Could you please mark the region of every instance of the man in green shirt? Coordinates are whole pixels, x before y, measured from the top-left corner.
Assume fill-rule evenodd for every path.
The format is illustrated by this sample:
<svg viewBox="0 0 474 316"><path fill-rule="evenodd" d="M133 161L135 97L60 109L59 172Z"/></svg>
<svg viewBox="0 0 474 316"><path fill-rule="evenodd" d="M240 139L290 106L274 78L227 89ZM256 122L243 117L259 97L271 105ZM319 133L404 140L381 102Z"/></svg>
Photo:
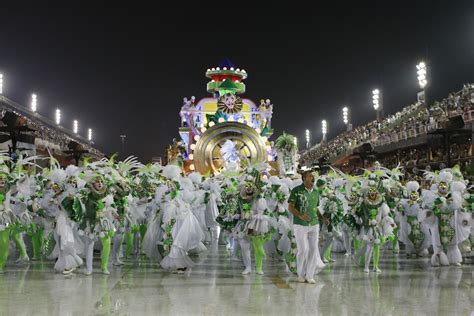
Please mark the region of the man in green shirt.
<svg viewBox="0 0 474 316"><path fill-rule="evenodd" d="M307 170L302 173L303 184L294 188L291 193L289 199L289 210L293 215L293 224L296 244L297 246L297 267L298 281L301 282L315 283L314 276L316 269L324 267L324 263L321 260L318 247L319 239L319 219L321 215L318 210L319 202L319 196L318 191L314 188L315 178L311 170Z"/></svg>

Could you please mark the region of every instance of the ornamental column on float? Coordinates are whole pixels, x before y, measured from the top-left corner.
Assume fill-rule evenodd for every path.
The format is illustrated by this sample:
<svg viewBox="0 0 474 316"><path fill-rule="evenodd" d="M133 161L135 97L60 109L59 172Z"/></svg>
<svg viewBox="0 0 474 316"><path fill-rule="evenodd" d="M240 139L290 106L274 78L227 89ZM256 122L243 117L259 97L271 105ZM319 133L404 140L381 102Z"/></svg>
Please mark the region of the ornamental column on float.
<svg viewBox="0 0 474 316"><path fill-rule="evenodd" d="M170 163L176 162L176 154L179 155L185 172L198 171L202 174L217 174L225 170L241 169L260 162L267 162L277 171L276 154L269 139L273 133L271 122L273 107L269 99L261 100L258 106L251 100L242 96L246 90L244 82L248 75L246 71L235 66L229 60L225 60L219 66L207 69L205 76L210 80L207 84L207 90L212 96L202 98L198 101L193 97L183 99L183 105L180 112L181 124L179 131L181 140L177 143L181 149L170 156L168 151L168 159Z"/></svg>

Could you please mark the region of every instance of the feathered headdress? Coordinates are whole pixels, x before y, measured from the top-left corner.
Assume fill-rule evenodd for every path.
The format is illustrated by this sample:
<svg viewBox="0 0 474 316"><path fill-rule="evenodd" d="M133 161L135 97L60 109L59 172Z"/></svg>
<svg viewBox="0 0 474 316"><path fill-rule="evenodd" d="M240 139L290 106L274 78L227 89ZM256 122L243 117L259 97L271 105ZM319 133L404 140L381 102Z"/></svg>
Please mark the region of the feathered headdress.
<svg viewBox="0 0 474 316"><path fill-rule="evenodd" d="M416 181L410 181L406 183L406 189L408 194L412 193L413 192L417 192L419 190L420 184Z"/></svg>
<svg viewBox="0 0 474 316"><path fill-rule="evenodd" d="M440 171L437 178L437 182L444 182L448 184L452 182L453 180L453 174L449 171L451 170L444 169Z"/></svg>

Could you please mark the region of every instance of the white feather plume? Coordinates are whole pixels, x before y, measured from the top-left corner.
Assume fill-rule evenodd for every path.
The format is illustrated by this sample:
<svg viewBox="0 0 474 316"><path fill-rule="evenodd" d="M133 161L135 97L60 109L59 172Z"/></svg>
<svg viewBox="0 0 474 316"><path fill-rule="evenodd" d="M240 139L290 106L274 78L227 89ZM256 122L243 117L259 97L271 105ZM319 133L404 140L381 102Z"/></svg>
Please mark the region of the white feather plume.
<svg viewBox="0 0 474 316"><path fill-rule="evenodd" d="M198 172L193 172L189 174L188 177L194 184L201 184L202 182L202 175Z"/></svg>
<svg viewBox="0 0 474 316"><path fill-rule="evenodd" d="M163 176L169 179L174 180L178 180L181 174L181 169L179 166L173 165L168 165L163 168L163 173L162 171Z"/></svg>
<svg viewBox="0 0 474 316"><path fill-rule="evenodd" d="M416 181L409 181L408 183L407 181L406 188L408 192L409 193L418 191L418 190L420 186L418 182Z"/></svg>

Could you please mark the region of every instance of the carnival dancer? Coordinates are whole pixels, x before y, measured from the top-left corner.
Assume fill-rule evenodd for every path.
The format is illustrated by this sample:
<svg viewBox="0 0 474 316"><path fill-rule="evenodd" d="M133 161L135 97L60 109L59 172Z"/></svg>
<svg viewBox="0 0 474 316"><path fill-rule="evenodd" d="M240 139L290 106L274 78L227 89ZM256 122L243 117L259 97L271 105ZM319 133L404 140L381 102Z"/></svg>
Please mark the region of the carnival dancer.
<svg viewBox="0 0 474 316"><path fill-rule="evenodd" d="M117 210L117 213L114 219L114 225L116 228L116 232L113 239L112 260L114 266L120 266L125 264L122 260L123 254L123 243L126 232L130 230L130 224L131 220L129 218L130 208L129 201L131 198L131 188L130 181L117 173L113 173L113 179L111 192L113 192L114 204Z"/></svg>
<svg viewBox="0 0 474 316"><path fill-rule="evenodd" d="M297 249L297 273L299 282L307 282L312 284L316 283L314 279L314 274L318 268L323 268L324 264L321 260L318 247L319 239L319 217L322 217L318 212L319 196L318 192L314 187L315 178L311 170L306 170L302 172L303 184L294 188L291 192L288 202L289 202L288 210L293 214L293 225Z"/></svg>
<svg viewBox="0 0 474 316"><path fill-rule="evenodd" d="M54 242L49 247L53 253L48 257L53 258L58 257L54 267L55 271L65 274L70 274L84 263L79 256L83 247L81 242L75 233L75 225L74 220L81 214L80 209L80 203L76 195L70 196L65 190L66 179L67 177L65 170L61 169L55 160L51 157L51 169L47 171L47 176L49 183L43 196L41 201L41 205L45 212L47 217L54 219L54 232L53 230ZM74 201L69 214L67 209L64 208L67 199Z"/></svg>
<svg viewBox="0 0 474 316"><path fill-rule="evenodd" d="M332 246L336 238L342 238L341 226L344 218L343 199L343 195L339 190L344 187L344 180L333 175L330 179L330 188L326 188L327 185L323 179L319 178L316 185L320 188L320 200L319 211L326 220L327 224L323 222L322 232L325 238L325 242L322 253L324 263L335 262L335 261L332 257Z"/></svg>
<svg viewBox="0 0 474 316"><path fill-rule="evenodd" d="M154 220L157 213L158 205L155 200L155 196L157 188L161 183L159 179L159 174L162 168L157 164L149 164L140 167L134 181L135 182L137 195L140 199L139 201L144 204L138 214L139 234L136 234L135 243L135 252L141 254L146 254L144 247L145 243L145 239L150 223ZM151 235L155 236L153 231ZM156 257L156 254L151 256Z"/></svg>
<svg viewBox="0 0 474 316"><path fill-rule="evenodd" d="M16 216L12 211L10 205L11 191L10 174L10 170L7 164L7 162L11 159L7 156L2 154L0 157L0 273L4 273L4 268L7 262L9 255L9 245L10 237L16 221Z"/></svg>
<svg viewBox="0 0 474 316"><path fill-rule="evenodd" d="M354 247L354 253L357 253L361 247L360 232L362 221L358 214L360 209L361 198L360 193L360 187L361 183L358 178L346 175L345 178L345 184L343 201L344 217L342 227L342 231L344 246L346 251L345 255L348 256L352 255L352 243Z"/></svg>
<svg viewBox="0 0 474 316"><path fill-rule="evenodd" d="M160 263L162 268L180 273L184 273L195 265L188 255L189 250L196 248L199 246L203 238L203 234L199 223L190 209L190 205L184 201L182 196L187 194L181 190L182 183L181 170L178 166L172 165L167 165L163 170L163 174L168 180L168 191L164 196L164 201L161 207L163 211L163 221L162 225L164 229L163 240L163 246L167 254Z"/></svg>
<svg viewBox="0 0 474 316"><path fill-rule="evenodd" d="M264 244L268 241L270 241L276 231L275 227L277 222L274 211L269 209L265 198L264 197L264 187L268 187L265 182L269 179L265 173L268 168L267 164L258 164L247 169L247 181L251 175L258 191L258 195L251 205L251 218L248 224L247 232L250 237L254 251L255 257L256 273L260 275L264 275L263 268L263 261L265 254Z"/></svg>
<svg viewBox="0 0 474 316"><path fill-rule="evenodd" d="M31 237L33 250L33 257L30 259L34 261L40 260L43 254L43 251L45 239L45 231L50 229L52 224L51 220L47 217L45 211L41 206L40 202L44 194L46 178L44 177L43 172L39 172L34 175L35 187L34 195L28 203L28 208L32 213L33 219L33 223L30 228L29 233Z"/></svg>
<svg viewBox="0 0 474 316"><path fill-rule="evenodd" d="M34 224L33 219L33 209L30 207L35 194L36 188L36 184L34 178L26 173L23 169L23 163L25 163L23 158L19 157L14 166L14 170L11 174L14 179L14 184L12 191L10 202L12 210L16 216L16 222L12 231L12 238L19 251L20 255L16 263L25 263L29 261L29 257L27 254L26 246L24 240L24 233L31 232ZM30 158L34 159L37 157L32 157Z"/></svg>
<svg viewBox="0 0 474 316"><path fill-rule="evenodd" d="M390 210L385 202L381 193L382 189L380 176L374 172L370 172L365 182L365 190L363 193L363 200L360 206L360 216L362 220L362 227L361 232L364 245L354 257L357 263L363 254L365 255L364 262L364 272L369 273L369 269L370 263L373 258L373 271L378 273L382 272L379 267L380 253L381 248L387 239L394 238L393 231L396 226L394 221L390 216Z"/></svg>
<svg viewBox="0 0 474 316"><path fill-rule="evenodd" d="M239 208L239 182L234 176L230 176L223 179L220 190L221 194L219 199L216 198L216 202L221 202L217 204L219 210L219 214L216 218L216 222L220 225L221 231L219 239L225 241L226 247L231 253L232 260L239 260L236 255L238 247L238 240L233 234L234 228L237 224L240 217Z"/></svg>
<svg viewBox="0 0 474 316"><path fill-rule="evenodd" d="M221 189L218 177L209 177L203 181L203 189L206 191L205 196L206 209L205 210L205 219L206 225L209 231L211 241L217 241L219 238L219 224L216 220L219 214L219 210L218 205L222 204L221 197Z"/></svg>
<svg viewBox="0 0 474 316"><path fill-rule="evenodd" d="M284 247L284 253L279 247L280 241L283 237L283 233L285 236L285 243L288 238L286 229L284 229L284 225L278 225L281 218L285 217L288 219L289 214L287 210L288 208L288 199L290 191L288 185L283 180L276 176L271 176L264 188L264 193L268 208L269 214L272 218L272 222L275 227L273 229L279 232L272 234L271 240L265 243L265 253L274 259L283 260L285 255L289 249L288 246L288 242Z"/></svg>
<svg viewBox="0 0 474 316"><path fill-rule="evenodd" d="M400 202L401 208L397 216L400 224L399 239L405 246L406 256L426 256L428 253L428 248L431 243L431 238L428 226L422 223L420 216L422 212L421 206L422 202L418 192L420 186L417 181L409 181L405 186L407 197Z"/></svg>
<svg viewBox="0 0 474 316"><path fill-rule="evenodd" d="M123 249L122 249L124 238L127 237L127 248L130 256L133 251L134 240L132 230L134 223L134 219L130 210L130 204L133 198L133 182L131 178L131 173L142 167L135 157L131 156L124 160L117 163L115 161L114 155L110 159L102 159L102 168L107 178L107 186L113 196L113 205L116 212L114 216L113 223L116 230L113 238L112 257L113 266L120 266L125 264L121 259L123 256Z"/></svg>
<svg viewBox="0 0 474 316"><path fill-rule="evenodd" d="M450 169L441 170L439 175L427 172L425 177L434 178L435 182L431 190L426 190L422 193L425 212L420 218L430 227L433 249L433 254L431 258L431 265L436 266L442 265L446 266L450 264L460 266L462 262L462 255L458 245L469 237L471 229L471 215L463 211L464 200L463 195L466 188L465 183L461 181L453 181L453 175Z"/></svg>
<svg viewBox="0 0 474 316"><path fill-rule="evenodd" d="M400 201L403 196L403 190L400 180L403 174L402 173L399 166L391 170L378 166L378 170L385 170L387 177L382 180L384 191L384 195L385 201L387 205L390 209L391 214L390 216L394 219L396 226L393 233L395 237L390 245L391 249L394 254L398 254L400 250L399 245L398 238L400 226L399 220L400 206Z"/></svg>
<svg viewBox="0 0 474 316"><path fill-rule="evenodd" d="M194 218L199 224L202 234L202 238L199 242L195 248L189 249L188 253L194 255L201 253L207 250L207 249L203 242L205 241L206 237L206 231L210 237L205 224L204 211L205 211L204 196L205 196L204 191L197 188L191 179L191 177L196 178L197 173L191 173L192 176L182 177L180 180L180 187L182 191L181 197L183 202L184 202L188 205L189 209L192 213Z"/></svg>
<svg viewBox="0 0 474 316"><path fill-rule="evenodd" d="M248 225L253 216L252 206L258 196L258 189L255 183L255 178L250 175L239 185L240 191L238 198L237 218L238 220L232 231L233 238L237 241L241 251L242 259L245 268L242 274L246 275L252 272L251 257L251 237L248 230ZM258 255L263 255L259 253Z"/></svg>
<svg viewBox="0 0 474 316"><path fill-rule="evenodd" d="M196 218L199 222L204 235L204 242L208 244L211 242L211 233L207 225L206 220L206 216L207 200L209 196L209 192L206 191L203 186L203 177L200 173L196 172L191 172L187 177L192 183L194 187L192 189L194 197L191 203L191 208ZM205 250L202 247L201 250Z"/></svg>
<svg viewBox="0 0 474 316"><path fill-rule="evenodd" d="M169 190L168 184L160 177L155 191L155 195L150 208L149 219L143 243L143 249L146 256L158 262L162 261L164 255L168 254L171 246L171 243L165 252L164 245L165 224L163 226L163 217L164 211L163 207L165 202L166 194ZM171 233L172 225L168 233L172 237Z"/></svg>
<svg viewBox="0 0 474 316"><path fill-rule="evenodd" d="M81 212L79 224L79 233L83 238L85 245L85 251L86 267L84 273L87 275L91 275L93 271L93 252L96 239L100 240L102 246L101 255L101 270L103 274L109 274L108 265L110 252L111 240L115 232L115 228L113 224L113 196L107 192L106 180L102 174L100 168L98 171L91 163L85 171L86 188L81 195L81 201L83 205Z"/></svg>

